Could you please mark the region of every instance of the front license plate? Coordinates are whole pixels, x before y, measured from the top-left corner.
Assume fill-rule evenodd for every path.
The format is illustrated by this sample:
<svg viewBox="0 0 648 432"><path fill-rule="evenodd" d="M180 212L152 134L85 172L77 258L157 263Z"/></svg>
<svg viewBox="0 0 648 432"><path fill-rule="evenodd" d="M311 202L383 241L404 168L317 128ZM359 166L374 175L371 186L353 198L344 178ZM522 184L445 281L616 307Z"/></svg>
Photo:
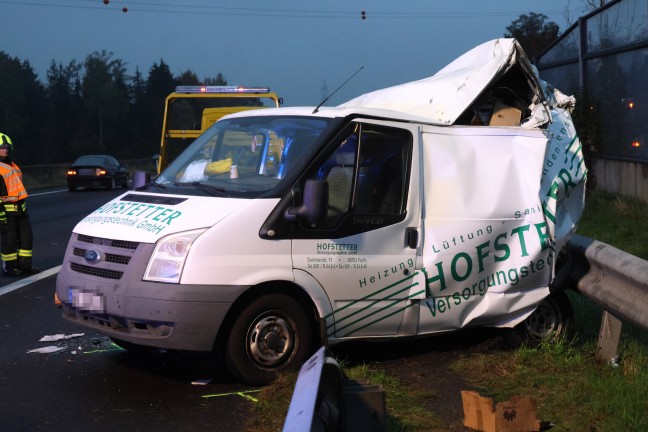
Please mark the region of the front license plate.
<svg viewBox="0 0 648 432"><path fill-rule="evenodd" d="M90 290L76 287L70 287L68 297L69 303L75 308L80 310L104 313L105 311L105 298L102 294L94 292Z"/></svg>

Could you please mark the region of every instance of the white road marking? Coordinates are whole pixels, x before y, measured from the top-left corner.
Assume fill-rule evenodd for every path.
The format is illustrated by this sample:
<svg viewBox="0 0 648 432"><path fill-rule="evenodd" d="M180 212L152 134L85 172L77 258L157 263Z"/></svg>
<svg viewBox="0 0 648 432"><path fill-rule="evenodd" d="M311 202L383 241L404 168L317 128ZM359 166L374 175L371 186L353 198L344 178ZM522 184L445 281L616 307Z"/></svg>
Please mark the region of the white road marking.
<svg viewBox="0 0 648 432"><path fill-rule="evenodd" d="M33 283L50 276L59 272L62 266L59 266L43 271L39 273L17 281L6 286L0 287L0 295L3 295ZM54 295L54 293L51 294Z"/></svg>

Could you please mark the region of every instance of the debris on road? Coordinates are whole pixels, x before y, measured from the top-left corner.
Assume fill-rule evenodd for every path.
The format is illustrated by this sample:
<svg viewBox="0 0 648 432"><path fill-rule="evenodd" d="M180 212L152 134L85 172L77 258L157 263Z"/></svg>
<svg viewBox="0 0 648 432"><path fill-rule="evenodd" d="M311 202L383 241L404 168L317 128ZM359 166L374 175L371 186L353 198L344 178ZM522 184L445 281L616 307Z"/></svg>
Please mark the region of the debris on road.
<svg viewBox="0 0 648 432"><path fill-rule="evenodd" d="M41 342L50 342L73 338L78 337L84 336L84 333L79 333L75 334L67 335L63 334L47 335L38 340Z"/></svg>
<svg viewBox="0 0 648 432"><path fill-rule="evenodd" d="M27 351L27 353L35 353L52 354L61 352L67 350L67 347L50 346L46 346L48 347L45 347L34 349Z"/></svg>

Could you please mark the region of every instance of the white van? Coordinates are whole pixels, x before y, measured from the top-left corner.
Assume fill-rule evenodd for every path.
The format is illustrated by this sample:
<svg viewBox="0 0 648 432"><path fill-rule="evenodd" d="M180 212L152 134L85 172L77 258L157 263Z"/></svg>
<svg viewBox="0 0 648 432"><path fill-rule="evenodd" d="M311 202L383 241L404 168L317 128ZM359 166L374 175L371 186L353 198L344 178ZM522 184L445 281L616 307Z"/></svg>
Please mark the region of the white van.
<svg viewBox="0 0 648 432"><path fill-rule="evenodd" d="M271 381L279 370L297 369L318 347L355 339L412 337L476 326L514 327L533 339L565 332L571 320L570 307L556 283L558 254L573 231L583 209L586 173L580 144L569 115L574 102L539 79L515 39L497 39L473 49L430 78L366 94L337 107L273 108L232 114L216 122L151 183L124 194L94 211L75 226L56 285L66 319L103 333L127 348L148 347L222 353L231 372L251 385Z"/></svg>

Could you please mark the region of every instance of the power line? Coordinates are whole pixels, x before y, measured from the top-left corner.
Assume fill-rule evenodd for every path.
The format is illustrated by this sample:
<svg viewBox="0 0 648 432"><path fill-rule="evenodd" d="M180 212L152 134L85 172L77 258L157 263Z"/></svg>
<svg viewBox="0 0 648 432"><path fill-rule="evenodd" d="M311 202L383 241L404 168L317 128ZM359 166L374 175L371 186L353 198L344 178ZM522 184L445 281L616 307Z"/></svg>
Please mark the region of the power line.
<svg viewBox="0 0 648 432"><path fill-rule="evenodd" d="M123 1L111 1L107 6L100 0L80 0L85 3L92 3L96 5L83 5L79 4L73 5L54 2L30 2L11 0L0 0L0 4L10 4L22 6L104 10L108 9L114 11L119 9L106 7L113 4L127 6L129 12L164 13L200 15L267 17L314 18L336 18L359 19L361 13L357 10L313 10L299 9L231 7L190 4L167 4L151 2ZM511 11L493 11L477 12L463 11L459 12L421 11L374 11L368 10L366 14L367 19L385 20L390 19L449 19L497 17L511 14ZM535 12L547 15L564 14L564 10L547 10ZM575 10L570 12L579 13Z"/></svg>

